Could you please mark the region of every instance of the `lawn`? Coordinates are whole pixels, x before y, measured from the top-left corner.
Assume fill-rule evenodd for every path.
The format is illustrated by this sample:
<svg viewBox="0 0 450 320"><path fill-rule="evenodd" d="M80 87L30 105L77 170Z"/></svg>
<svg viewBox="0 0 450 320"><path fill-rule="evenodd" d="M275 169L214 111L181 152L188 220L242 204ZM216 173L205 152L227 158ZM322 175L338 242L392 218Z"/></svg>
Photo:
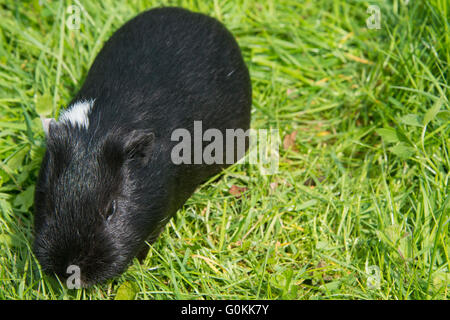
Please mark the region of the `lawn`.
<svg viewBox="0 0 450 320"><path fill-rule="evenodd" d="M105 299L124 298L147 299L449 299L450 280L449 259L450 110L449 106L450 40L448 0L413 1L251 0L205 1L16 1L0 0L0 299ZM161 5L175 5L211 15L224 23L236 37L250 71L253 87L252 129L278 129L280 137L278 173L266 174L256 165L246 163L233 166L198 189L166 227L142 265L135 261L121 277L89 289L69 290L55 278L43 274L30 249L33 237L33 191L46 143L39 115L57 115L76 93L102 44L118 27L141 11Z"/></svg>

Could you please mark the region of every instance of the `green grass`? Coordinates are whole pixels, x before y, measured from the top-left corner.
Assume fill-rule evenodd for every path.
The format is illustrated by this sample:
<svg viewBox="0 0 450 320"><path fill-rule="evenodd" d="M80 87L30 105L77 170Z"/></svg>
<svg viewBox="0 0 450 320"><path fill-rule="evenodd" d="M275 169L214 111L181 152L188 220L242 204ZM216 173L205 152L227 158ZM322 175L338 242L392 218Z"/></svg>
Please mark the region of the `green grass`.
<svg viewBox="0 0 450 320"><path fill-rule="evenodd" d="M139 299L449 299L449 259L450 110L448 101L450 56L449 5L447 0L413 1L334 1L330 0L214 1L82 1L81 29L69 30L65 23L70 16L66 6L80 2L38 1L0 1L0 299L114 299L120 287L131 286ZM143 264L136 262L119 278L87 290L68 290L55 279L42 274L31 252L33 188L45 145L38 113L50 112L54 115L72 99L102 44L120 25L141 11L162 4L177 5L214 16L223 22L236 36L251 73L253 85L252 127L256 129L279 128L282 142L286 135L296 132L295 144L287 149L281 146L279 172L273 175L262 175L257 166L241 164L228 169L220 178L201 187L170 222ZM377 3L381 13L381 29L367 29L367 6ZM248 188L240 199L228 192L233 185Z"/></svg>

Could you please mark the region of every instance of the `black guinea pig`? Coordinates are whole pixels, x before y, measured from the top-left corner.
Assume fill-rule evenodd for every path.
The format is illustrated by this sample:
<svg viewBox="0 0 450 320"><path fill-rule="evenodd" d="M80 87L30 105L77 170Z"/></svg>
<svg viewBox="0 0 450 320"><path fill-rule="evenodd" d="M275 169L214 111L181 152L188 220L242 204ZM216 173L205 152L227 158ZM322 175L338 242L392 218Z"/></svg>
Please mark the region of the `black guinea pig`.
<svg viewBox="0 0 450 320"><path fill-rule="evenodd" d="M119 275L124 272L134 257L144 257L148 249L146 241L153 243L166 223L201 184L241 157L236 149L227 148L223 157L228 159L229 153L236 151L231 161L186 162L173 161L173 149L179 141L173 141L173 132L179 128L194 135L194 122L201 123L202 130L215 129L224 134L229 129L248 131L250 122L251 90L250 76L234 37L220 22L208 16L183 9L166 7L154 9L141 13L118 29L104 45L92 65L80 90L57 120L43 119L47 145L35 191L34 239L33 250L44 272L57 274L61 279L68 279L67 268L72 265L79 267L81 285L86 287Z"/></svg>

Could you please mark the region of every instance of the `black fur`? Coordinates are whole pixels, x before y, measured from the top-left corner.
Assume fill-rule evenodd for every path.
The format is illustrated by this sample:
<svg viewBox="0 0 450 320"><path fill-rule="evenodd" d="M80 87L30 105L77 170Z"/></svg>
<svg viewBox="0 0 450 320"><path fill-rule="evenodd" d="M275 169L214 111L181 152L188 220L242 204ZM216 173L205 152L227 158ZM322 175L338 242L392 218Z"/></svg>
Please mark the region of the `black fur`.
<svg viewBox="0 0 450 320"><path fill-rule="evenodd" d="M89 115L89 128L85 129L63 122L51 122L47 137L47 148L36 187L35 200L35 233L34 252L44 270L55 273L63 279L67 278L66 269L71 264L80 266L82 285L88 286L121 274L136 255L145 253L145 241L154 241L167 221L171 218L200 184L228 165L174 165L170 157L172 147L178 142L170 142L171 133L178 128L187 128L192 134L194 120L202 120L203 129L216 128L225 133L225 129L250 128L251 85L248 71L244 63L238 46L230 32L216 20L204 15L177 8L158 8L141 13L114 33L97 56L82 87L72 102L95 99L94 105Z"/></svg>

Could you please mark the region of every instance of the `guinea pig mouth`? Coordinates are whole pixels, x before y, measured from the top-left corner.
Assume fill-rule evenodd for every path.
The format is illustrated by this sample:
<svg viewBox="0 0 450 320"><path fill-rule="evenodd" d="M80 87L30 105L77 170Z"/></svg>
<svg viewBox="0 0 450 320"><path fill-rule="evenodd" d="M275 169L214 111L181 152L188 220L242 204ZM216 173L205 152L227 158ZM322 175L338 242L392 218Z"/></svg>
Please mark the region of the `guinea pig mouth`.
<svg viewBox="0 0 450 320"><path fill-rule="evenodd" d="M128 265L126 257L122 255L116 255L112 252L99 252L95 255L78 255L77 259L71 255L76 250L65 250L65 252L51 252L38 250L35 254L44 272L49 275L56 275L58 279L70 289L74 289L87 288L93 285L101 284L112 278L116 277L123 273Z"/></svg>

